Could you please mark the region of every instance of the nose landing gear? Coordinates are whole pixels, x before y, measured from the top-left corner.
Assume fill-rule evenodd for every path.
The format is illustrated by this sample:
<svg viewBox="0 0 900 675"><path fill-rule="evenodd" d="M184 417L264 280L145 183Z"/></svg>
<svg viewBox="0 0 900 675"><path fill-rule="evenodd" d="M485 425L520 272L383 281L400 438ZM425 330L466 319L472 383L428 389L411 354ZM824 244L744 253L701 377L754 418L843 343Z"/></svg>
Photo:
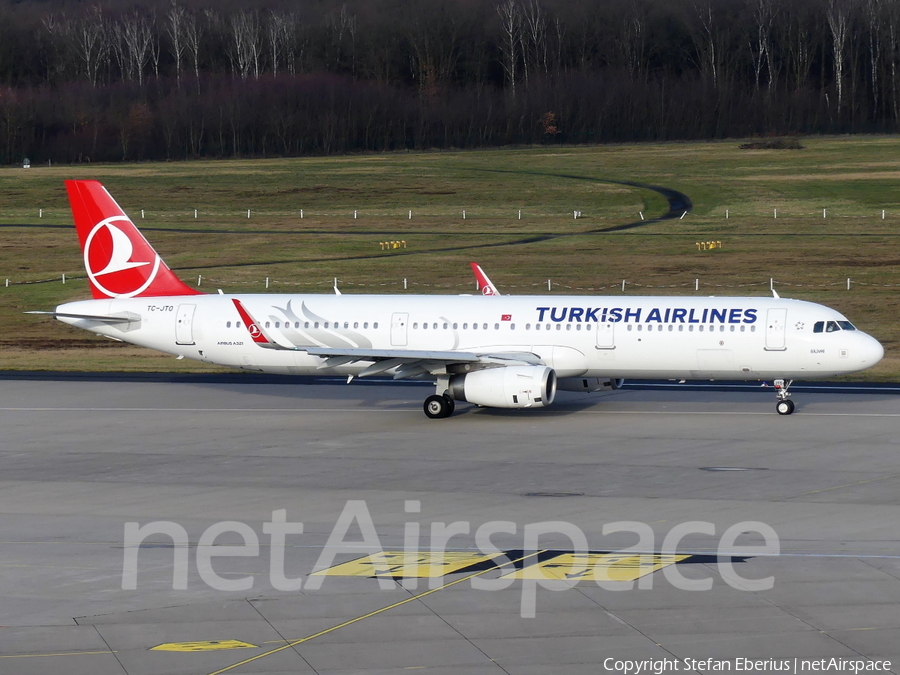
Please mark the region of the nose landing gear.
<svg viewBox="0 0 900 675"><path fill-rule="evenodd" d="M793 380L776 379L774 382L774 387L776 390L776 396L777 400L776 407L776 412L780 415L789 415L794 412L795 406L793 402L788 398L792 395L787 391L793 382Z"/></svg>

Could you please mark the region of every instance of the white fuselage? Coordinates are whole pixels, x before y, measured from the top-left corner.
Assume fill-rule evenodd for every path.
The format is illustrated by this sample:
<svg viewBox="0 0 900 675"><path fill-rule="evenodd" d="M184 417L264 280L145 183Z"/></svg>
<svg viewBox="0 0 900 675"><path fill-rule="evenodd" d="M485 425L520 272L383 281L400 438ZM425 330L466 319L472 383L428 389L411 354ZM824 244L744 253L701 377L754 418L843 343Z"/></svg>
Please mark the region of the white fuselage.
<svg viewBox="0 0 900 675"><path fill-rule="evenodd" d="M253 342L233 303L236 296L275 342L290 347L322 347L475 352L479 354L532 352L561 377L583 377L714 379L822 378L863 370L880 361L884 350L875 339L856 329L814 332L815 323L847 320L829 307L799 300L742 297L526 296L303 295L267 294L209 295L78 301L59 306L58 313L129 316L129 323L109 324L86 318L59 317L63 322L120 340L185 357L236 368L274 373L355 375L372 363L364 361L323 369L324 359L301 351L263 349Z"/></svg>

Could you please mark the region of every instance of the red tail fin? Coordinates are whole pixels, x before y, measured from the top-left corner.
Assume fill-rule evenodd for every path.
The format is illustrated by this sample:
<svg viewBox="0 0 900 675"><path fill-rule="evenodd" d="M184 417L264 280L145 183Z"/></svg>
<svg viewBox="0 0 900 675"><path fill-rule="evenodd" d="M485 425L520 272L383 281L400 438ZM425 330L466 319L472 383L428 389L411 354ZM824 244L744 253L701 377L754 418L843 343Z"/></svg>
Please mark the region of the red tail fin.
<svg viewBox="0 0 900 675"><path fill-rule="evenodd" d="M84 262L93 297L97 299L189 295L201 294L180 281L164 262L102 185L98 181L69 180L65 183L84 258Z"/></svg>
<svg viewBox="0 0 900 675"><path fill-rule="evenodd" d="M482 295L489 296L497 296L501 295L478 263L471 262L470 265L476 278L478 288Z"/></svg>

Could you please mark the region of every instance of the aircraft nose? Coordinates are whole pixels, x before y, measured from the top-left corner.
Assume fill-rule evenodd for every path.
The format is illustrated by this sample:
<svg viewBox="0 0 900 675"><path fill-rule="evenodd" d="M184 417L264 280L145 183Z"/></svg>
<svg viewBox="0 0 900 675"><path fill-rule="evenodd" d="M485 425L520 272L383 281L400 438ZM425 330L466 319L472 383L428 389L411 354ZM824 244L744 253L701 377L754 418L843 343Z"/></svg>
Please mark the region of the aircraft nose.
<svg viewBox="0 0 900 675"><path fill-rule="evenodd" d="M867 368L873 366L882 360L884 353L884 349L880 342L871 336L865 335L863 342L860 348L860 357L862 362Z"/></svg>

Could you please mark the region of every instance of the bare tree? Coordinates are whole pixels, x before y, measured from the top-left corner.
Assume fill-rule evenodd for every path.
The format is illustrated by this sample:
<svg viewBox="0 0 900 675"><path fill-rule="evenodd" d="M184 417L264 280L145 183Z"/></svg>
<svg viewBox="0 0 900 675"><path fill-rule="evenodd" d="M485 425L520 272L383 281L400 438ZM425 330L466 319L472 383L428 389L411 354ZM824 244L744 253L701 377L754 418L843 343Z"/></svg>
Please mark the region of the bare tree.
<svg viewBox="0 0 900 675"><path fill-rule="evenodd" d="M630 5L622 21L622 28L617 44L625 65L632 81L643 77L645 69L647 36L646 35L646 18L644 10L637 2L633 0Z"/></svg>
<svg viewBox="0 0 900 675"><path fill-rule="evenodd" d="M268 15L265 27L267 36L271 62L274 76L278 74L279 63L284 60L290 71L292 67L292 46L296 23L296 16L290 13L286 14L271 12Z"/></svg>
<svg viewBox="0 0 900 675"><path fill-rule="evenodd" d="M106 21L99 6L93 6L80 18L72 23L64 21L62 30L69 35L82 71L85 77L93 87L97 85L99 71L108 54L110 45L106 31Z"/></svg>
<svg viewBox="0 0 900 675"><path fill-rule="evenodd" d="M228 53L233 69L242 79L246 79L252 73L255 78L259 77L263 45L261 39L259 22L255 11L242 10L231 18L231 37L228 48Z"/></svg>
<svg viewBox="0 0 900 675"><path fill-rule="evenodd" d="M527 74L529 70L548 72L548 55L547 32L549 21L547 14L538 0L524 0L522 15L523 29L522 33L523 39L523 59L524 69L527 85Z"/></svg>
<svg viewBox="0 0 900 675"><path fill-rule="evenodd" d="M880 64L882 48L881 41L883 18L883 0L864 0L864 12L867 26L869 53L869 68L871 83L871 90L873 105L873 115L877 115L880 97Z"/></svg>
<svg viewBox="0 0 900 675"><path fill-rule="evenodd" d="M772 44L772 33L776 12L773 0L756 0L753 10L755 34L751 40L750 48L753 60L756 90L760 90L762 77L763 63L767 65L768 87L771 88L774 82L774 74Z"/></svg>
<svg viewBox="0 0 900 675"><path fill-rule="evenodd" d="M169 39L170 51L175 62L176 78L177 82L180 88L182 61L187 45L187 36L185 35L187 18L185 9L177 4L177 0L172 0L166 15L164 24L166 33Z"/></svg>
<svg viewBox="0 0 900 675"><path fill-rule="evenodd" d="M839 111L843 101L844 66L846 57L846 48L849 29L849 8L850 0L828 0L826 11L826 18L831 32L832 40L833 71L837 97L837 107Z"/></svg>
<svg viewBox="0 0 900 675"><path fill-rule="evenodd" d="M113 25L113 32L114 36L113 45L120 67L125 78L132 81L137 80L141 87L143 83L144 71L151 57L151 46L153 39L153 32L148 19L136 11Z"/></svg>
<svg viewBox="0 0 900 675"><path fill-rule="evenodd" d="M504 0L496 8L501 21L502 39L500 45L500 49L502 56L502 64L513 95L516 93L517 69L520 57L520 47L522 43L522 23L521 12L516 0Z"/></svg>
<svg viewBox="0 0 900 675"><path fill-rule="evenodd" d="M200 53L202 34L202 29L199 25L195 14L185 14L183 21L183 32L185 49L190 58L196 79L198 94L200 90Z"/></svg>

